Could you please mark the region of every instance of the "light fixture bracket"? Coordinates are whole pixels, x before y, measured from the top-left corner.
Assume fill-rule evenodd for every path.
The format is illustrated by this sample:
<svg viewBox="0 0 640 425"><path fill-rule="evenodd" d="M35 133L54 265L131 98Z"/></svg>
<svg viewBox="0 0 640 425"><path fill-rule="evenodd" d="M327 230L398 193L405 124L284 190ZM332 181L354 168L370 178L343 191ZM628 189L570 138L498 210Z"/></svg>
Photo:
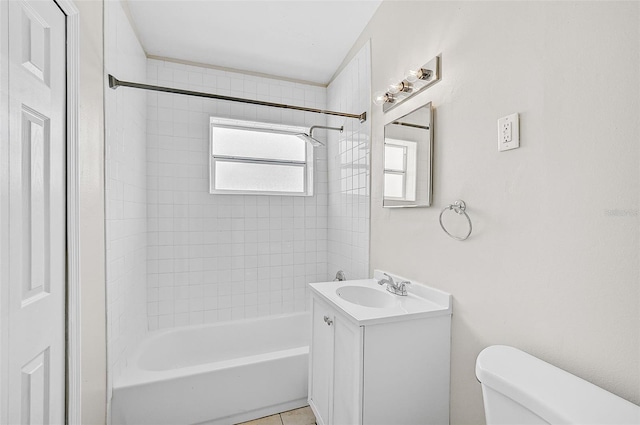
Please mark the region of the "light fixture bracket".
<svg viewBox="0 0 640 425"><path fill-rule="evenodd" d="M386 101L382 106L383 112L387 112L417 94L441 80L440 56L436 56L428 62L421 66L418 72L418 76L417 80L411 83L407 83L409 90L407 91L402 90L393 96L393 101Z"/></svg>
<svg viewBox="0 0 640 425"><path fill-rule="evenodd" d="M413 85L407 81L405 80L403 80L401 84L402 84L402 88L401 88L400 92L407 93L409 93L413 91Z"/></svg>

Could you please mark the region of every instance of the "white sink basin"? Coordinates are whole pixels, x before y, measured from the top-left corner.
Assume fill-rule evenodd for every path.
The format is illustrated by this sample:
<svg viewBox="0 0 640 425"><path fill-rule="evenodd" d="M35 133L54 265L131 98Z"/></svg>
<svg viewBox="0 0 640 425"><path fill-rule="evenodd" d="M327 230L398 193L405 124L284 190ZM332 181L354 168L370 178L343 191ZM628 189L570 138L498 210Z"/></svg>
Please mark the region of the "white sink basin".
<svg viewBox="0 0 640 425"><path fill-rule="evenodd" d="M383 271L374 270L374 278L342 281L310 283L310 289L322 299L346 314L348 318L361 325L371 324L443 315L451 315L451 295L414 281L408 288L408 296L395 295L387 291L385 287L378 284L381 278L386 278ZM392 275L395 281L408 280L399 276Z"/></svg>
<svg viewBox="0 0 640 425"><path fill-rule="evenodd" d="M394 295L372 288L361 286L343 286L336 289L337 295L349 302L362 306L374 308L385 308L392 307L395 303Z"/></svg>

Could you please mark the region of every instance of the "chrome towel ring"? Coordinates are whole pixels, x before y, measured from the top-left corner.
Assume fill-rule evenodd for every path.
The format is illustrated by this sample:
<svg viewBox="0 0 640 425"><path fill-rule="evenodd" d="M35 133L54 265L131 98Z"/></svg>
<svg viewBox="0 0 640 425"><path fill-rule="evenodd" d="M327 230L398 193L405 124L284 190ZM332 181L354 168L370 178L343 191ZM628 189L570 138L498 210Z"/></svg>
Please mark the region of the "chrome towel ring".
<svg viewBox="0 0 640 425"><path fill-rule="evenodd" d="M439 221L440 225L446 234L452 238L459 241L464 241L469 237L472 232L472 223L469 216L466 212L466 203L462 200L458 200L453 203L449 205L442 210L439 217ZM459 215L464 215L468 222L469 226L469 230L465 237L459 237L452 234L446 229L443 223L442 219L443 213L448 210L452 210Z"/></svg>

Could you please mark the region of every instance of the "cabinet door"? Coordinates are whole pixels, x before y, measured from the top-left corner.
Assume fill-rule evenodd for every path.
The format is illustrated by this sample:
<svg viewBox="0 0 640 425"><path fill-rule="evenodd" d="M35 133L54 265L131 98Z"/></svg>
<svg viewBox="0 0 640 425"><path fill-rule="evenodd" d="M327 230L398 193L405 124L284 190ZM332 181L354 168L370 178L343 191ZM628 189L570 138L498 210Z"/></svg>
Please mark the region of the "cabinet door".
<svg viewBox="0 0 640 425"><path fill-rule="evenodd" d="M336 314L334 318L334 356L333 360L334 366L333 398L333 416L332 425L354 425L362 423L362 382L363 364L362 360L364 328L358 326L350 322L341 315Z"/></svg>
<svg viewBox="0 0 640 425"><path fill-rule="evenodd" d="M312 304L312 339L310 349L310 368L309 391L309 402L315 413L319 425L327 425L331 424L330 419L332 394L331 389L333 378L333 326L332 326L334 315L331 309L325 304L314 297Z"/></svg>

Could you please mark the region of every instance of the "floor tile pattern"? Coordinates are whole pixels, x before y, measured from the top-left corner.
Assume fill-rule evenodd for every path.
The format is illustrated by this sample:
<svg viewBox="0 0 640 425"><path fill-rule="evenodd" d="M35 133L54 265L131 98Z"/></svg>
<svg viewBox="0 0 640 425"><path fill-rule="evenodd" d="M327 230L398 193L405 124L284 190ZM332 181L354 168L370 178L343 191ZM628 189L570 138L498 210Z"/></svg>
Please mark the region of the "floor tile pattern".
<svg viewBox="0 0 640 425"><path fill-rule="evenodd" d="M288 411L243 423L237 425L316 425L316 419L310 407L306 406L307 407Z"/></svg>

